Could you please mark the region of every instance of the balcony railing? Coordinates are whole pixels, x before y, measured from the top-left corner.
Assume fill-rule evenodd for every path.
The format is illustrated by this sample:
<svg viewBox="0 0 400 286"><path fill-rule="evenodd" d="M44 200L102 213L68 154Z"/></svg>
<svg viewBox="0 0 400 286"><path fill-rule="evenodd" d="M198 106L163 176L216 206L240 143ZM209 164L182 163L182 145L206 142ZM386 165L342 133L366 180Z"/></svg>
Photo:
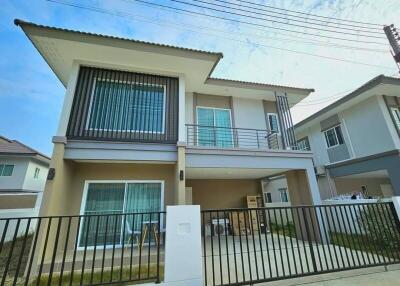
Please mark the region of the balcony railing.
<svg viewBox="0 0 400 286"><path fill-rule="evenodd" d="M163 272L165 212L144 212L140 213L131 213L38 217L28 217L0 219L0 285L50 285L79 285L134 284L138 282L158 282L162 280Z"/></svg>
<svg viewBox="0 0 400 286"><path fill-rule="evenodd" d="M193 125L187 124L186 127L187 144L190 146L213 147L222 148L237 148L260 149L282 149L280 142L280 135L277 133L271 133L270 131L259 129L237 128L221 127L197 125Z"/></svg>

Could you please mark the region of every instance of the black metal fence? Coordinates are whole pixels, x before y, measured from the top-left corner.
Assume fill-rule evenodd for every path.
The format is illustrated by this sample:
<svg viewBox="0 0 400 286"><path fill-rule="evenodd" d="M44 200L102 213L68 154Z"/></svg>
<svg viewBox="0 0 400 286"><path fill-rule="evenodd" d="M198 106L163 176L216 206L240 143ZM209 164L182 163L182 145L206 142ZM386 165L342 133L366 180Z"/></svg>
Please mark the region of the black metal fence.
<svg viewBox="0 0 400 286"><path fill-rule="evenodd" d="M0 285L98 285L132 283L136 281L150 281L161 282L163 275L164 247L165 235L164 227L165 212L143 212L137 213L103 214L72 216L32 217L0 219Z"/></svg>
<svg viewBox="0 0 400 286"><path fill-rule="evenodd" d="M400 224L392 203L380 203L362 204L355 204L307 206L236 209L206 210L202 211L203 252L205 285L243 285L345 270L400 263Z"/></svg>
<svg viewBox="0 0 400 286"><path fill-rule="evenodd" d="M279 134L270 132L266 130L256 129L221 127L212 126L194 125L186 124L187 132L187 144L191 146L216 147L221 148L243 148L266 149L280 149L280 138Z"/></svg>

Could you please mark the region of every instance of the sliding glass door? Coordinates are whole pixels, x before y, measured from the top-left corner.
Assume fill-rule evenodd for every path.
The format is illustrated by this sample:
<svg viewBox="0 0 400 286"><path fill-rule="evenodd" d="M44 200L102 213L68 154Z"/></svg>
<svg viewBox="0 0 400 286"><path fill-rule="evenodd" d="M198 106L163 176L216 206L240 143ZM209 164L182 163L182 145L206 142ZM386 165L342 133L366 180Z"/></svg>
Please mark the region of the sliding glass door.
<svg viewBox="0 0 400 286"><path fill-rule="evenodd" d="M158 212L162 210L163 183L158 181L154 182L150 181L146 182L128 182L103 182L99 183L93 182L88 183L83 205L83 215L101 215L99 216L83 217L80 232L79 246L84 247L111 245L115 244L120 245L122 241L127 242L132 235L141 233L144 225L156 224L158 217L155 213L150 218L149 212ZM126 212L130 215L121 215Z"/></svg>
<svg viewBox="0 0 400 286"><path fill-rule="evenodd" d="M233 136L231 122L231 114L229 109L225 109L204 107L197 107L198 141L198 146L206 146L229 147L233 147Z"/></svg>

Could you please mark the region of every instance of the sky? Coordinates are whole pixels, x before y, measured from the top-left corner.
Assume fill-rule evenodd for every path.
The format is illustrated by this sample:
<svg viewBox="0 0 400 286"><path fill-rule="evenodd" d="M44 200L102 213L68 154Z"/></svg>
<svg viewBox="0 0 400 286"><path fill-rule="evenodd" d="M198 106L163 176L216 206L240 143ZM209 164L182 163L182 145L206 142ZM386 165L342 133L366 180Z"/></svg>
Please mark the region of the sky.
<svg viewBox="0 0 400 286"><path fill-rule="evenodd" d="M0 135L20 141L48 155L52 152L51 138L55 135L63 102L65 89L19 27L12 24L15 18L40 24L91 32L223 53L224 57L216 68L212 76L232 79L311 88L317 90L293 108L292 113L294 122L298 122L345 95L379 74L398 77L398 70L391 56L384 37L381 45L355 42L361 40L374 41L376 39L344 35L349 30L342 30L343 34L329 34L311 29L255 20L258 26L242 23L254 20L238 15L230 15L236 22L223 20L158 8L132 0L97 1L93 0L59 0L55 3L45 0L2 0L0 8L0 100ZM246 0L271 6L324 16L363 22L394 25L400 28L399 14L400 10L399 0L290 0L280 1ZM168 0L145 0L145 1L217 15L219 12L209 12L205 9L187 6ZM339 37L351 37L349 42L323 38L323 34ZM282 31L275 28L295 29L295 33ZM224 6L226 1L239 2L236 0L214 2ZM320 34L316 36L303 35L303 32ZM336 45L346 45L354 48L343 48ZM82 7L71 7L71 3Z"/></svg>

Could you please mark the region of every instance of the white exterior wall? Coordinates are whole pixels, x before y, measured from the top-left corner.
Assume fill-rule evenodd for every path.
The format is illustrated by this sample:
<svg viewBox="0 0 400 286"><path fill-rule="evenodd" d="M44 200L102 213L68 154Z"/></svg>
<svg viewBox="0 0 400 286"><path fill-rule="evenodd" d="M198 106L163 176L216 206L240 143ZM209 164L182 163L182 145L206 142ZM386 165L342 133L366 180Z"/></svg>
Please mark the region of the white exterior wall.
<svg viewBox="0 0 400 286"><path fill-rule="evenodd" d="M31 160L28 164L27 170L25 178L23 185L23 189L41 192L44 190L45 183L47 178L48 169L49 168L42 165L32 161ZM38 178L34 178L35 168L39 168L39 174Z"/></svg>
<svg viewBox="0 0 400 286"><path fill-rule="evenodd" d="M271 196L272 204L277 203L281 203L281 199L279 189L284 188L288 189L286 177L283 177L278 179L267 181L269 180L263 181L263 193L271 193ZM289 191L287 190L288 199L290 203L290 200ZM269 204L268 204L268 206L273 206Z"/></svg>
<svg viewBox="0 0 400 286"><path fill-rule="evenodd" d="M23 190L28 191L43 192L47 176L48 168L29 159L25 158L14 158L11 157L7 158L0 158L0 164L13 164L14 168L12 176L0 176L0 191L18 191ZM34 180L34 173L36 167L40 168L39 178Z"/></svg>
<svg viewBox="0 0 400 286"><path fill-rule="evenodd" d="M11 176L0 176L0 191L20 190L23 189L26 174L28 167L29 160L21 158L3 157L5 158L0 158L0 164L13 164L14 166L13 172Z"/></svg>
<svg viewBox="0 0 400 286"><path fill-rule="evenodd" d="M353 149L348 143L347 141L349 152L352 148L355 154L355 158L367 156L392 150L396 148L396 146L393 140L389 128L389 124L392 122L387 122L380 107L378 96L373 96L364 101L363 101L356 105L339 113L339 117L345 120L345 124L347 128Z"/></svg>
<svg viewBox="0 0 400 286"><path fill-rule="evenodd" d="M338 113L341 124L342 134L350 155L350 159L359 158L392 150L398 148L397 144L394 140L390 129L393 124L387 111L386 106L382 106L384 103L381 96L373 96ZM308 136L310 144L311 150L314 156L315 166L326 165L330 163L327 152L327 148L324 135L321 131L320 122L316 120L312 126L301 132L296 131L296 137L301 138Z"/></svg>
<svg viewBox="0 0 400 286"><path fill-rule="evenodd" d="M233 97L233 107L234 113L235 127L240 128L246 128L267 130L263 103L261 100L248 99Z"/></svg>
<svg viewBox="0 0 400 286"><path fill-rule="evenodd" d="M193 117L193 93L186 93L186 97L185 104L186 108L185 109L186 113L185 118L185 123L188 124L194 124L195 121Z"/></svg>
<svg viewBox="0 0 400 286"><path fill-rule="evenodd" d="M327 149L325 139L323 134L321 131L320 125L319 123L312 126L305 131L301 132L296 132L296 138L302 138L306 136L308 136L309 141L311 150L313 153L314 160L314 164L317 166L321 166L325 165L329 163L329 158L327 153Z"/></svg>

